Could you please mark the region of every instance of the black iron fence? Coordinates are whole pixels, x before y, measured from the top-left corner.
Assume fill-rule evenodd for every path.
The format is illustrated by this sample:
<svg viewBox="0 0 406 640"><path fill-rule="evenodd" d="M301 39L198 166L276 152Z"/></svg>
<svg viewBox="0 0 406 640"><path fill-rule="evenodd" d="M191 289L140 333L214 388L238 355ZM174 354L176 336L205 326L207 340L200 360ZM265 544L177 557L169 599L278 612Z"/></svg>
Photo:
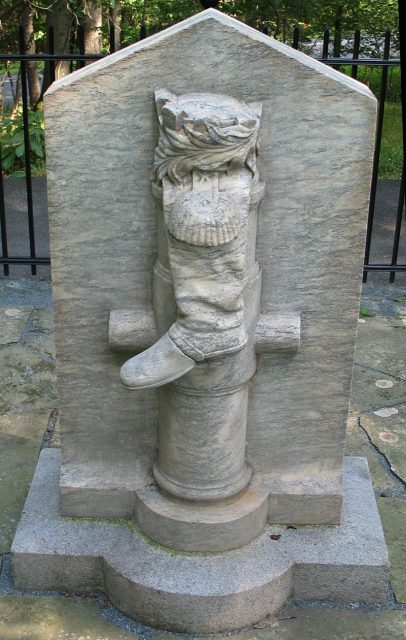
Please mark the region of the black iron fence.
<svg viewBox="0 0 406 640"><path fill-rule="evenodd" d="M21 27L19 34L20 51L16 54L0 54L0 63L20 63L22 116L23 120L23 151L25 175L26 197L26 230L29 241L29 255L11 255L9 251L7 230L8 216L6 211L1 147L0 145L0 216L1 254L0 261L5 277L10 274L10 265L30 265L32 275L37 275L37 266L50 264L50 255L38 255L36 244L36 230L34 209L29 127L29 100L27 66L28 61L40 61L47 65L48 80L51 84L55 79L55 64L63 60L70 62L70 72L82 67L85 63L101 58L109 54L86 54L84 47L83 27L78 26L77 51L67 54L55 53L52 27L47 33L47 54L25 54L24 35ZM405 173L404 166L399 183L396 219L391 222L393 233L390 259L386 262L371 262L371 245L376 215L378 177L389 70L400 66L400 58L390 57L391 43L391 34L388 30L383 37L383 55L379 57L360 57L361 35L359 29L355 30L352 42L352 52L343 56L335 57L329 55L331 40L329 29L325 28L321 44L321 56L314 56L318 61L340 69L348 68L352 77L357 79L360 67L369 67L380 68L380 80L378 94L377 128L371 186L364 264L364 283L367 279L368 273L374 271L389 272L389 282L394 282L396 272L406 272L406 265L398 261L402 228L402 222L405 209ZM109 32L109 53L115 52L115 28L111 20ZM298 49L301 35L299 27L294 27L291 47ZM140 38L147 36L145 26L141 25ZM404 96L402 96L402 107L406 109Z"/></svg>

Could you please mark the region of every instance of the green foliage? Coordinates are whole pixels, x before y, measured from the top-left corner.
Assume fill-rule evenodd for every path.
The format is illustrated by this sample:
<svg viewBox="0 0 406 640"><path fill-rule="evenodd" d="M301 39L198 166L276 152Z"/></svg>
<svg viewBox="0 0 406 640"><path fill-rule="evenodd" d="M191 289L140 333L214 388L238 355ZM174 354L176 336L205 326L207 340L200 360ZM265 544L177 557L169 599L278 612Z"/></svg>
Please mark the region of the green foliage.
<svg viewBox="0 0 406 640"><path fill-rule="evenodd" d="M361 66L358 67L358 72L357 79L368 86L378 99L380 95L380 90L383 67ZM400 67L391 67L388 71L388 76L386 88L386 101L392 103L401 103L401 88ZM350 65L344 65L339 68L344 73L350 76L352 69Z"/></svg>
<svg viewBox="0 0 406 640"><path fill-rule="evenodd" d="M218 9L260 30L267 25L270 34L281 40L291 41L293 27L297 22L302 28L302 40L307 42L321 36L325 23L329 26L333 35L336 26L339 22L343 37L350 36L357 24L369 40L368 47L376 48L386 28L390 26L397 39L398 23L398 0L255 0L219 0ZM124 46L139 40L141 22L145 23L148 34L152 34L192 15L200 11L202 7L199 0L100 0L103 11L103 51L108 52L109 31L108 16L110 8L115 4L121 14L121 42ZM18 51L18 25L23 4L20 0L0 0L0 31L3 51ZM52 20L52 13L58 10L58 2L46 0L35 0L34 28L37 51L46 51L46 27L47 17ZM68 7L72 28L86 16L83 0L65 0Z"/></svg>
<svg viewBox="0 0 406 640"><path fill-rule="evenodd" d="M363 33L370 37L380 37L387 27L391 28L395 33L398 29L398 19L397 0L259 0L252 2L245 0L220 0L219 5L220 10L241 20L254 27L259 28L266 24L270 34L277 38L285 41L290 39L294 24L299 24L302 28L302 34L306 41L318 37L322 34L324 25L328 25L333 33L336 26L339 23L342 34L353 34L355 26L359 25Z"/></svg>
<svg viewBox="0 0 406 640"><path fill-rule="evenodd" d="M322 35L324 25L328 24L333 35L335 26L339 22L343 37L353 35L355 26L359 25L364 35L368 37L368 49L376 49L386 28L390 27L396 35L398 28L397 0L259 0L255 2L248 0L219 0L219 10L261 30L266 24L270 34L281 40L291 41L293 27L297 22L301 27L302 39L308 42ZM141 22L145 23L149 35L161 30L202 10L199 0L121 0L122 27L121 40L123 46L139 40ZM105 19L104 24L104 41L107 46L108 40L108 27ZM103 9L106 16L110 4L109 0L103 0ZM74 12L74 0L70 0Z"/></svg>
<svg viewBox="0 0 406 640"><path fill-rule="evenodd" d="M382 68L376 67L358 67L358 75L357 79L367 85L375 95L375 96L379 98L382 73ZM399 103L401 100L401 87L400 68L393 67L389 69L386 91L386 102Z"/></svg>
<svg viewBox="0 0 406 640"><path fill-rule="evenodd" d="M318 2L314 5L315 11L313 18L313 22L316 29L322 27L323 23L327 24L333 29L335 21L339 18L343 31L349 32L355 28L353 27L357 24L363 32L371 36L376 34L381 35L385 30L388 27L395 31L398 29L398 0L325 0L322 2Z"/></svg>
<svg viewBox="0 0 406 640"><path fill-rule="evenodd" d="M25 175L25 160L24 155L25 151L22 106L18 110L15 114L9 113L3 114L0 121L0 142L1 148L3 169L5 174L14 177L20 177ZM41 174L45 172L45 155L44 124L43 107L28 111L30 150L31 167L33 175Z"/></svg>
<svg viewBox="0 0 406 640"><path fill-rule="evenodd" d="M402 131L402 127L401 104L397 103L386 103L385 106L383 131L379 171L379 178L394 179L400 179L402 170L403 158Z"/></svg>
<svg viewBox="0 0 406 640"><path fill-rule="evenodd" d="M375 314L367 307L363 304L361 302L360 307L359 315L361 318L366 317L373 317Z"/></svg>
<svg viewBox="0 0 406 640"><path fill-rule="evenodd" d="M398 0L359 0L359 5L356 16L356 20L363 32L370 35L381 34L389 27L395 34L399 29L398 14Z"/></svg>
<svg viewBox="0 0 406 640"><path fill-rule="evenodd" d="M388 77L381 148L378 179L401 179L403 160L402 127L401 98L400 73L400 68L390 68ZM360 67L358 69L358 75L357 79L367 85L375 95L379 98L382 73L382 67ZM348 75L351 75L351 66L343 66L340 70Z"/></svg>
<svg viewBox="0 0 406 640"><path fill-rule="evenodd" d="M200 11L202 8L198 0L155 0L124 0L120 3L122 20L121 21L121 47L126 46L135 42L140 39L140 28L143 21L145 25L148 35L158 32ZM105 47L107 46L108 38L108 26L106 20L103 29ZM110 4L109 0L103 0L103 6L107 11Z"/></svg>

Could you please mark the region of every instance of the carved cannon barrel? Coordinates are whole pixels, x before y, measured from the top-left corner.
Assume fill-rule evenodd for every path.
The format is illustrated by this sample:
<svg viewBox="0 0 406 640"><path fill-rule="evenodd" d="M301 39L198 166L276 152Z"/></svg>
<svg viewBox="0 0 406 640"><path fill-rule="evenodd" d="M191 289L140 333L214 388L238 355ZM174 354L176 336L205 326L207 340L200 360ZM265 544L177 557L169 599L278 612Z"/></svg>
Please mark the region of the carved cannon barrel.
<svg viewBox="0 0 406 640"><path fill-rule="evenodd" d="M245 461L245 438L247 418L248 389L246 384L243 388L215 393L208 393L176 388L172 384L159 388L159 408L165 410L160 412L159 425L159 450L158 459L154 466L154 477L161 488L176 497L191 500L213 501L230 497L240 493L249 483L252 471Z"/></svg>

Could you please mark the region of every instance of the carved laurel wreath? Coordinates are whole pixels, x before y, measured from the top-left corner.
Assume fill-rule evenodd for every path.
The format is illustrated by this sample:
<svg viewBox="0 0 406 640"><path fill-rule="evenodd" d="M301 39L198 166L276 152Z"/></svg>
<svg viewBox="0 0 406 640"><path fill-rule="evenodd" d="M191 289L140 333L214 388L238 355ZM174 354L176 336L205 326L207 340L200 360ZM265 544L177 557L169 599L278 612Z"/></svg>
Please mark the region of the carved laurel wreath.
<svg viewBox="0 0 406 640"><path fill-rule="evenodd" d="M166 175L176 184L180 184L184 176L195 169L205 171L226 171L246 165L254 174L256 166L256 148L259 126L259 119L256 119L251 127L239 123L228 127L220 127L213 124L207 123L203 132L186 125L180 131L164 128L160 123L160 134L159 143L155 152L155 159L153 168L155 181L159 184Z"/></svg>

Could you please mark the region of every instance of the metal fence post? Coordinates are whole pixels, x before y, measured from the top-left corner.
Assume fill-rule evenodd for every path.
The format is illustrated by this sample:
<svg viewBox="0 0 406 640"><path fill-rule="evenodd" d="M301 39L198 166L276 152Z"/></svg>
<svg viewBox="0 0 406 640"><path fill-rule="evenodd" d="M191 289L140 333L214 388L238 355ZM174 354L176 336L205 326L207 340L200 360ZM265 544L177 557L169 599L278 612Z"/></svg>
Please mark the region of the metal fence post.
<svg viewBox="0 0 406 640"><path fill-rule="evenodd" d="M369 262L372 236L376 197L379 164L382 136L384 114L386 93L388 72L388 67L383 65L382 70L378 108L377 120L376 139L373 162L369 209L368 215L366 241L364 260L364 265L368 266ZM388 61L390 52L391 33L389 29L385 32L384 51L383 59ZM364 284L367 280L367 270L364 270L363 279Z"/></svg>
<svg viewBox="0 0 406 640"><path fill-rule="evenodd" d="M353 57L354 61L355 60L359 58L360 42L360 29L356 28L354 35ZM357 79L358 67L357 65L353 65L351 70L351 74L354 79Z"/></svg>
<svg viewBox="0 0 406 640"><path fill-rule="evenodd" d="M0 231L1 235L2 255L4 259L8 258L7 226L6 221L5 207L4 190L3 177L2 158L2 154L1 143L0 145ZM5 276L9 275L9 263L3 263L3 272Z"/></svg>
<svg viewBox="0 0 406 640"><path fill-rule="evenodd" d="M26 60L22 57L20 62L21 68L21 90L23 114L24 155L27 197L27 208L29 235L30 255L31 259L36 257L34 221L32 189L32 181L30 155L29 122L29 112L27 79ZM24 56L25 52L24 29L20 24L19 33L20 54ZM32 275L36 275L37 271L35 263L31 263L31 271Z"/></svg>

